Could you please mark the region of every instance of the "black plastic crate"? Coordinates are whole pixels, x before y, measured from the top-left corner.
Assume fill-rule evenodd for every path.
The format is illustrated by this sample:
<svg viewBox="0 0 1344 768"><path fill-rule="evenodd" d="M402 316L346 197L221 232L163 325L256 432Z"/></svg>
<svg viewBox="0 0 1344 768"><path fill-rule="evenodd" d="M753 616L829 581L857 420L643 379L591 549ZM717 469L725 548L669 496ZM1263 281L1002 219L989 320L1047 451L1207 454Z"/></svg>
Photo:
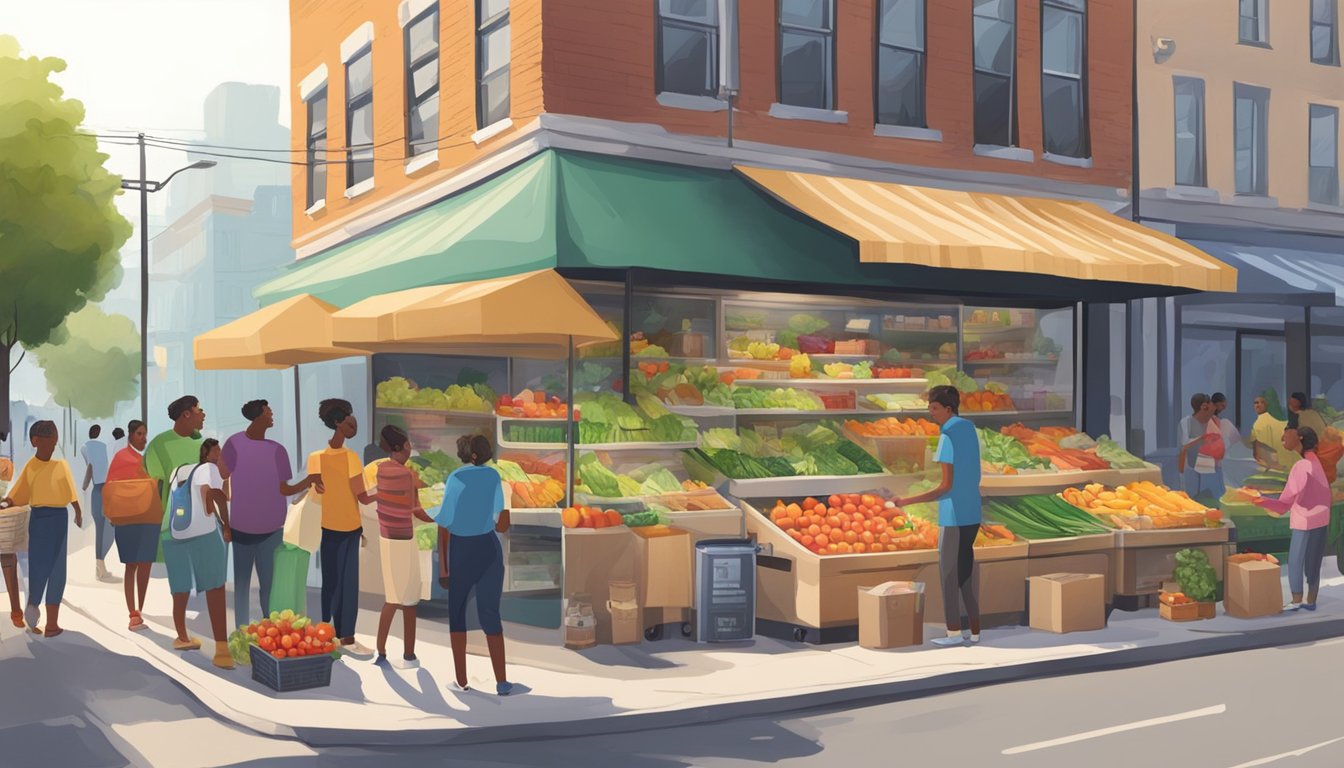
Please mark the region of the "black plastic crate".
<svg viewBox="0 0 1344 768"><path fill-rule="evenodd" d="M249 650L253 679L278 692L287 692L329 686L334 658L329 654L279 659L255 645L250 645Z"/></svg>

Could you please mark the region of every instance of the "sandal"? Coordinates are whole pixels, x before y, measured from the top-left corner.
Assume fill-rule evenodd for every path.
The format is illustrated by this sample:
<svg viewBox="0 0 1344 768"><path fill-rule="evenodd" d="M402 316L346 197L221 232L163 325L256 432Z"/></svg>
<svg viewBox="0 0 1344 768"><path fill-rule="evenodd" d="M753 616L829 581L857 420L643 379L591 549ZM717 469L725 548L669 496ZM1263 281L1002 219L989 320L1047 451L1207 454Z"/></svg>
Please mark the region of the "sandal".
<svg viewBox="0 0 1344 768"><path fill-rule="evenodd" d="M131 631L143 631L148 629L147 625L137 610L130 613L129 625L128 629Z"/></svg>
<svg viewBox="0 0 1344 768"><path fill-rule="evenodd" d="M11 623L17 628L24 628L26 625L24 619L23 611L11 611Z"/></svg>
<svg viewBox="0 0 1344 768"><path fill-rule="evenodd" d="M65 631L60 627L53 629L46 629L43 633L44 638L53 638L58 636Z"/></svg>
<svg viewBox="0 0 1344 768"><path fill-rule="evenodd" d="M202 647L201 640L193 638L186 641L178 639L174 639L172 646L174 650L183 651L193 651L198 650Z"/></svg>

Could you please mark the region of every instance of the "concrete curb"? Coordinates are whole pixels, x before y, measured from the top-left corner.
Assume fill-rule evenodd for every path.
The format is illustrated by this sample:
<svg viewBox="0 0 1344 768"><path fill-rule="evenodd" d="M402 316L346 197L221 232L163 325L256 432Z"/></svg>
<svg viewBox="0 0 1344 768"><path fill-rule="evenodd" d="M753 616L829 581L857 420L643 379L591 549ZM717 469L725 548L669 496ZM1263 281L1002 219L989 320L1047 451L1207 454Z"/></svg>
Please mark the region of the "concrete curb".
<svg viewBox="0 0 1344 768"><path fill-rule="evenodd" d="M209 692L182 680L150 653L143 658L214 715L237 726L272 738L292 738L314 747L421 746L456 744L471 744L613 734L696 725L734 719L780 715L804 711L855 707L925 697L967 689L1042 678L1117 670L1249 650L1314 642L1344 635L1344 618L1240 632L1210 632L1207 639L1104 652L1085 656L1005 665L950 673L914 680L881 683L794 695L670 710L638 711L583 720L520 723L507 725L398 731L348 728L316 728L272 722L234 709ZM68 606L103 631L112 633L118 646L130 641L76 606Z"/></svg>

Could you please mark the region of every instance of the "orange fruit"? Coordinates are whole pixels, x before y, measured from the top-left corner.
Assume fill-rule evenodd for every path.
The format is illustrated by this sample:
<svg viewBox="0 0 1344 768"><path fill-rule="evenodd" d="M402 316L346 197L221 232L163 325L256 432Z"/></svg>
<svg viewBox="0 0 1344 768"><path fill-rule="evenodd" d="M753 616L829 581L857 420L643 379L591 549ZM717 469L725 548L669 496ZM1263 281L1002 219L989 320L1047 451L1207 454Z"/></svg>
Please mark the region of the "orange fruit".
<svg viewBox="0 0 1344 768"><path fill-rule="evenodd" d="M878 500L874 496L870 495L863 495L861 498L861 502L864 506L871 507L877 504Z"/></svg>
<svg viewBox="0 0 1344 768"><path fill-rule="evenodd" d="M842 508L842 511L851 515L857 511L857 507L855 504L847 502Z"/></svg>
<svg viewBox="0 0 1344 768"><path fill-rule="evenodd" d="M876 536L870 531L865 531L860 538L863 543L871 545L876 541Z"/></svg>
<svg viewBox="0 0 1344 768"><path fill-rule="evenodd" d="M838 551L842 554L848 554L852 552L852 546L847 542L843 542L838 545Z"/></svg>
<svg viewBox="0 0 1344 768"><path fill-rule="evenodd" d="M859 540L859 536L856 532L851 530L844 533L844 541L849 544L855 543Z"/></svg>
<svg viewBox="0 0 1344 768"><path fill-rule="evenodd" d="M812 548L815 541L813 536L809 534L805 534L801 536L800 541L805 547Z"/></svg>
<svg viewBox="0 0 1344 768"><path fill-rule="evenodd" d="M809 497L803 501L802 505L802 509L810 511L812 509L819 503L817 499Z"/></svg>
<svg viewBox="0 0 1344 768"><path fill-rule="evenodd" d="M826 547L830 544L830 540L827 534L823 534L816 535L814 540L817 546Z"/></svg>
<svg viewBox="0 0 1344 768"><path fill-rule="evenodd" d="M795 522L794 518L785 517L777 521L778 527L785 530L794 530Z"/></svg>
<svg viewBox="0 0 1344 768"><path fill-rule="evenodd" d="M867 548L864 542L860 542L853 545L854 553L862 554L867 552Z"/></svg>
<svg viewBox="0 0 1344 768"><path fill-rule="evenodd" d="M836 495L831 495L828 499L828 505L831 507L836 507L840 506L843 502L840 496Z"/></svg>
<svg viewBox="0 0 1344 768"><path fill-rule="evenodd" d="M837 544L832 543L827 545L826 549L829 554L835 554L839 552L839 549Z"/></svg>
<svg viewBox="0 0 1344 768"><path fill-rule="evenodd" d="M891 543L891 538L887 533L883 533L877 536L879 542L884 545Z"/></svg>

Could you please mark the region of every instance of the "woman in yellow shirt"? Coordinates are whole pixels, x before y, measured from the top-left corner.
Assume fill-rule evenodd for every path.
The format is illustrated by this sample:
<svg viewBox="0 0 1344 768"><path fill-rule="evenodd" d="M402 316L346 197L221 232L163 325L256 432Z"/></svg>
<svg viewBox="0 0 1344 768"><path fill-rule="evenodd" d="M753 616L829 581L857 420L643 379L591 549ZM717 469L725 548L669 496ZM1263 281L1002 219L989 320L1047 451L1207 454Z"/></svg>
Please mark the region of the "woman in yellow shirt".
<svg viewBox="0 0 1344 768"><path fill-rule="evenodd" d="M30 442L36 450L36 457L26 464L1 505L27 505L31 507L29 522L29 578L28 601L25 617L28 627L35 633L39 632L37 625L40 615L39 606L44 597L47 612L44 636L50 638L61 634L58 617L66 581L66 553L68 529L67 506L74 506L76 527L82 527L82 511L76 496L76 487L67 462L52 457L58 441L58 431L54 422L43 420L34 423L29 432Z"/></svg>

